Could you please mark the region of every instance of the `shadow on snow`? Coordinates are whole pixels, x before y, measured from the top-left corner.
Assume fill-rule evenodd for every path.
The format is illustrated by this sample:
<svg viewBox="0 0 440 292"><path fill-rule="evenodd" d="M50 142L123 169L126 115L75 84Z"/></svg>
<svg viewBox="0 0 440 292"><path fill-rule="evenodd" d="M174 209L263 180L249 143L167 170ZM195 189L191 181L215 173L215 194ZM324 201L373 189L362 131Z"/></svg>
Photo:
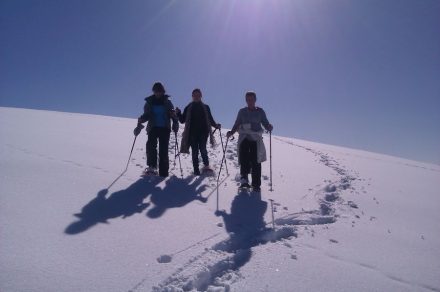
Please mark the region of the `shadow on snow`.
<svg viewBox="0 0 440 292"><path fill-rule="evenodd" d="M73 215L79 219L72 223L65 229L65 233L71 235L78 234L85 231L99 223L108 223L108 220L120 217L124 219L138 213L144 212L150 205L154 205L147 213L148 218L160 218L168 208L182 207L196 199L205 203L208 200L199 194L205 190L206 185L202 185L203 178L199 177L195 179L191 177L183 179L172 177L166 180L164 188L158 186L164 179L160 177L142 177L125 189L115 192L108 196L108 188L104 189L98 192L96 196L81 209L81 212ZM149 196L151 202L144 202Z"/></svg>
<svg viewBox="0 0 440 292"><path fill-rule="evenodd" d="M215 215L223 217L224 226L230 237L217 243L211 248L206 250L197 258L186 264L185 266L194 266L194 270L187 274L184 269L174 274L158 286L153 288L153 291L168 291L167 289L181 288L185 291L200 291L215 290L228 291L230 282L237 277L240 277L239 270L251 260L252 256L252 248L256 246L292 237L296 237L296 232L294 228L290 227L282 227L278 229L267 228L264 220L264 216L267 210L267 202L261 200L261 195L257 194L250 194L246 192L241 192L233 199L230 212L222 211L217 211Z"/></svg>
<svg viewBox="0 0 440 292"><path fill-rule="evenodd" d="M180 179L173 176L165 182L165 187L159 191L153 192L151 196L151 201L154 205L147 213L148 218L157 218L163 215L167 209L179 207L182 207L191 202L197 200L206 203L207 199L200 194L207 189L207 185L202 184L204 178L200 176L195 179L191 176L184 179Z"/></svg>
<svg viewBox="0 0 440 292"><path fill-rule="evenodd" d="M213 246L213 250L225 252L231 255L208 266L204 270L199 273L190 281L189 285L198 291L206 291L210 285L215 285L216 280L228 273L237 271L247 263L249 262L252 256L252 247L261 243L258 239L265 229L264 215L267 209L267 202L262 201L260 195L250 195L244 192L237 195L234 199L231 206L231 210L229 214L224 211L217 211L216 215L223 218L225 228L230 236L227 240L222 241Z"/></svg>

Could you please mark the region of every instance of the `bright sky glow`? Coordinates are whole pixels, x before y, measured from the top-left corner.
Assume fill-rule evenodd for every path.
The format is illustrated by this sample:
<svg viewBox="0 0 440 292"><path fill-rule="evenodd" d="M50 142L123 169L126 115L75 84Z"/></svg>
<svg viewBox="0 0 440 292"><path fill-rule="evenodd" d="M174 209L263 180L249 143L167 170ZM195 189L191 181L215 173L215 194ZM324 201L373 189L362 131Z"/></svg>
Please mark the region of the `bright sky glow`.
<svg viewBox="0 0 440 292"><path fill-rule="evenodd" d="M258 102L266 111L275 128L276 134L363 149L421 160L440 163L440 1L432 0L348 1L245 0L131 1L100 0L54 1L7 0L0 2L0 106L10 106L136 117L142 109L143 99L150 91L152 83L157 80L163 81L176 106L183 107L190 99L191 89L200 87L216 118L226 127L230 127L239 108L244 106L244 92L249 89L257 91Z"/></svg>

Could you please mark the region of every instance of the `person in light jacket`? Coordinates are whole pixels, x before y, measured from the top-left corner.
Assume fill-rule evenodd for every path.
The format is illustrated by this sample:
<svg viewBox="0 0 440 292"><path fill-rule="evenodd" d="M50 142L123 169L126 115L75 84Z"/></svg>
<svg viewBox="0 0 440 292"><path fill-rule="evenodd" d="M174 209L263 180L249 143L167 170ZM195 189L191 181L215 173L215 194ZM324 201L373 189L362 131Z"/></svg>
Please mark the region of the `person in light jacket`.
<svg viewBox="0 0 440 292"><path fill-rule="evenodd" d="M245 96L247 107L240 109L233 127L227 134L228 138L238 131L239 135L238 143L238 154L240 166L241 183L241 187L248 187L252 186L253 190L259 192L261 185L261 163L266 160L266 152L262 135L264 132L262 126L268 131L272 131L273 127L269 122L263 109L256 106L256 93L252 91L248 91ZM250 172L252 175L252 182L249 186L248 176Z"/></svg>

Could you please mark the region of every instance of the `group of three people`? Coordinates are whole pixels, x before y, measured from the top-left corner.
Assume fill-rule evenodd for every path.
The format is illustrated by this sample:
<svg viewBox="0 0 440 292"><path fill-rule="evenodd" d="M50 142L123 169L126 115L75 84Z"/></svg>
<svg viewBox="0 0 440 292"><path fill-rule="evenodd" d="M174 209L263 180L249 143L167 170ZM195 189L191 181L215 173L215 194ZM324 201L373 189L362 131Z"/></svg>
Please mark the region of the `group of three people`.
<svg viewBox="0 0 440 292"><path fill-rule="evenodd" d="M162 83L156 82L152 87L153 94L145 99L144 112L138 119L138 124L134 131L136 136L141 132L143 123L148 122L146 129L148 136L146 147L147 161L148 168L147 173L156 174L158 168L158 174L163 177L168 177L169 161L168 151L171 131L175 133L177 140L177 133L179 129L179 122L185 124L179 151L188 154L191 147L194 175L200 175L199 164L199 151L202 157L204 169L210 169L207 148L207 142L209 137L211 145L215 144L212 128L220 129L221 125L215 122L209 106L202 102L202 91L197 88L192 91L192 101L184 108L183 112L178 108L174 107ZM264 131L262 127L271 132L274 128L269 122L263 109L256 106L256 93L250 91L245 94L247 107L240 109L233 127L227 134L228 140L235 132L239 131L238 147L241 181L241 186L249 186L248 177L251 172L252 180L251 187L259 192L261 184L261 162L266 161L266 153L262 137ZM159 165L158 160L157 147L159 150Z"/></svg>

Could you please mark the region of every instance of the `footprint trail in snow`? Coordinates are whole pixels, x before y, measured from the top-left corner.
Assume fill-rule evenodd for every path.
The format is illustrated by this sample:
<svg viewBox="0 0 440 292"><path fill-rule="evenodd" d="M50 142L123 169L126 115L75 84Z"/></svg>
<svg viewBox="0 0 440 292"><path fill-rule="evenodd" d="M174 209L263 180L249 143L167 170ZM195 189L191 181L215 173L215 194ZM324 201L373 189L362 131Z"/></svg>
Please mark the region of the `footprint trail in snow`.
<svg viewBox="0 0 440 292"><path fill-rule="evenodd" d="M321 163L335 171L337 175L337 180L328 180L328 184L324 188L317 191L315 196L319 204L319 209L300 212L285 215L275 220L276 229L268 228L271 224L264 222L263 216L267 209L267 204L255 195L239 194L234 200L243 201L242 205L251 207L249 209L257 210L258 214L253 214L248 218L234 218L234 216L240 216L241 210L234 211L234 201L231 210L231 215L222 210L216 214L223 218L225 227L230 236L206 249L177 269L152 289L156 292L163 291L167 292L188 291L230 291L231 285L242 279L240 268L250 261L253 253L252 248L260 245L277 243L283 241L286 246L290 246L288 240L298 236L297 228L301 226L316 225L323 225L335 223L338 217L339 207L358 208L352 200L346 203L342 197L342 193L349 189L354 189L352 182L359 179L359 175L352 175L334 159L328 155L303 146L280 140L281 141L303 149L312 153L318 157ZM163 262L168 262L172 259L167 257ZM336 239L331 243L339 243ZM276 207L281 206L275 202ZM293 255L292 260L297 258Z"/></svg>

